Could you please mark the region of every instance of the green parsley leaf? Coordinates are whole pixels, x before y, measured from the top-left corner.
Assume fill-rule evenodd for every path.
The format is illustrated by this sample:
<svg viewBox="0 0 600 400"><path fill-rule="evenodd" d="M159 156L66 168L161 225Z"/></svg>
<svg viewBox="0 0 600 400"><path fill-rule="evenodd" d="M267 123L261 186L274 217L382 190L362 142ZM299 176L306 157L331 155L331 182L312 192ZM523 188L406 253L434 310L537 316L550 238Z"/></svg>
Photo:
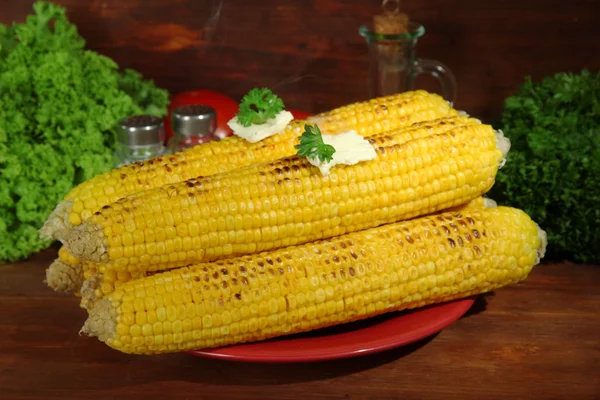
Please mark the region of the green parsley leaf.
<svg viewBox="0 0 600 400"><path fill-rule="evenodd" d="M548 233L548 246L546 259L562 260L566 258L577 262L600 263L600 209L598 205L600 201L600 73L584 70L579 73L558 73L537 82L528 77L516 93L505 100L500 126L511 141L511 146L506 165L498 172L496 183L489 194L500 203L522 209Z"/></svg>
<svg viewBox="0 0 600 400"><path fill-rule="evenodd" d="M312 126L308 125L303 126L305 130L299 138L300 143L294 147L298 150L297 155L303 157L313 158L313 159L317 158L322 162L331 162L333 158L333 155L336 151L334 147L328 144L325 144L323 140L321 131L317 125Z"/></svg>
<svg viewBox="0 0 600 400"><path fill-rule="evenodd" d="M245 95L240 103L239 110L237 118L241 125L246 126L250 126L253 124L264 124L270 119L274 118L285 108L283 101L270 90L266 88L261 89L255 88Z"/></svg>

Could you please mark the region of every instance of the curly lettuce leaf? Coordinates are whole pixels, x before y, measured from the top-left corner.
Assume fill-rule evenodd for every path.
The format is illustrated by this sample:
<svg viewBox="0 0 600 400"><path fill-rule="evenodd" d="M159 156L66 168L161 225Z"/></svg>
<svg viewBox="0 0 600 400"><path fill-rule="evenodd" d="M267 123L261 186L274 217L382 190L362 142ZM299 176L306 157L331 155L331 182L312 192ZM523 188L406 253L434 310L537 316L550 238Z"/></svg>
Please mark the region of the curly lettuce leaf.
<svg viewBox="0 0 600 400"><path fill-rule="evenodd" d="M25 258L32 253L48 246L50 242L39 239L38 230L56 205L77 184L111 168L115 129L120 119L130 115L149 114L159 116L165 116L169 93L155 87L153 82L144 80L139 73L129 70L122 72L114 61L95 52L84 49L85 41L66 17L65 9L51 3L38 1L34 5L34 14L27 17L26 23L16 23L10 27L0 24L0 262L13 261Z"/></svg>

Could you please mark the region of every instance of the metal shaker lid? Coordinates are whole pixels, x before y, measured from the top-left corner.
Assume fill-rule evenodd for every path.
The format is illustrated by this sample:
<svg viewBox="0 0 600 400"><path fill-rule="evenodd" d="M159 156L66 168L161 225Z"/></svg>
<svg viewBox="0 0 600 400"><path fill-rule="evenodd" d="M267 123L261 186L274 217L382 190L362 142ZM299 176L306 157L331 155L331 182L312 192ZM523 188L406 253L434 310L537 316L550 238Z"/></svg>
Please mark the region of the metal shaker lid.
<svg viewBox="0 0 600 400"><path fill-rule="evenodd" d="M173 132L186 137L193 136L200 136L213 133L216 128L216 111L210 106L198 104L199 105L184 105L176 108L172 111L171 118L171 123Z"/></svg>
<svg viewBox="0 0 600 400"><path fill-rule="evenodd" d="M151 145L163 142L164 138L163 120L157 117L148 115L142 115L125 118L121 120L117 134L117 138L120 143L131 146Z"/></svg>

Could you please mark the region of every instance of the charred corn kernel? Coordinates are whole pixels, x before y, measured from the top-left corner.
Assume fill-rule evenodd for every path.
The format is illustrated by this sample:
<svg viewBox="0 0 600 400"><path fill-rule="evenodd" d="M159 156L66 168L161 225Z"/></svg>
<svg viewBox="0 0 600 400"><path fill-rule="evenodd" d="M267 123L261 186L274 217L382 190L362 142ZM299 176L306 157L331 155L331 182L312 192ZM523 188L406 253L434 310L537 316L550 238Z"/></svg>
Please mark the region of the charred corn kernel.
<svg viewBox="0 0 600 400"><path fill-rule="evenodd" d="M283 249L176 269L127 283L101 301L91 313L82 330L89 335L97 336L110 346L125 353L148 354L198 349L266 339L280 335L297 333L366 318L390 311L414 308L429 304L447 301L489 291L524 279L544 254L546 244L544 232L521 210L504 207L468 208L386 225L325 240ZM145 317L145 310L132 311L133 293L153 286L157 288L154 298L166 300L176 295L186 299L196 313L191 318L186 314L167 311L168 323L162 318L150 325ZM167 333L182 334L173 347L167 345ZM464 256L466 249L477 255L475 260L467 260ZM149 347L146 340L160 345ZM135 342L135 338L144 336L144 340ZM279 290L266 290L275 287Z"/></svg>
<svg viewBox="0 0 600 400"><path fill-rule="evenodd" d="M256 143L250 143L236 135L217 142L210 142L176 154L155 158L147 161L121 167L95 177L74 188L54 210L40 232L42 237L58 238L62 231L81 224L101 208L121 198L141 191L200 176L206 176L261 162L266 162L293 155L297 152L294 147L306 121L294 121L281 133ZM352 129L364 136L369 136L417 122L458 114L446 101L439 96L422 91L413 91L353 104L313 117L322 130L328 133L339 133Z"/></svg>
<svg viewBox="0 0 600 400"><path fill-rule="evenodd" d="M63 240L68 249L82 258L101 263L105 269L126 270L134 272L163 270L200 262L304 243L434 212L464 203L486 192L492 185L503 154L496 146L496 135L491 127L471 118L455 117L433 121L369 138L378 154L376 159L355 165L335 167L326 178L304 159L294 157L240 169L212 177L199 178L143 192L120 200L117 207L107 206L87 223L71 231ZM152 259L151 264L139 264L139 257L147 252L147 243L136 244L134 253L123 247L123 258L115 258L116 249L108 244L110 236L117 234L108 229L117 221L123 221L138 230L134 219L137 212L142 212L146 219L164 220L162 228L175 232L178 228L176 220L168 217L181 208L183 204L189 207L196 205L210 209L209 232L199 235L202 246L192 253L183 252L180 237L163 241L169 261ZM233 213L226 205L237 202L236 214L250 217L250 226L242 240L224 224L212 224L211 220L224 220ZM473 169L473 160L483 154L488 163L470 174L471 179L459 187L452 171L458 160L465 160L465 168ZM351 214L341 193L349 190L349 185L357 185ZM418 169L432 171L415 188L408 183ZM315 196L319 211L313 212L302 207L308 197ZM295 186L290 190L287 186L304 178L312 180L310 190ZM435 182L440 183L430 196L425 196L422 187ZM247 189L251 199L238 196L232 188ZM386 191L383 181L389 178L400 183ZM161 213L152 213L149 204L161 203ZM267 210L276 203L279 210ZM421 161L426 153L428 164Z"/></svg>

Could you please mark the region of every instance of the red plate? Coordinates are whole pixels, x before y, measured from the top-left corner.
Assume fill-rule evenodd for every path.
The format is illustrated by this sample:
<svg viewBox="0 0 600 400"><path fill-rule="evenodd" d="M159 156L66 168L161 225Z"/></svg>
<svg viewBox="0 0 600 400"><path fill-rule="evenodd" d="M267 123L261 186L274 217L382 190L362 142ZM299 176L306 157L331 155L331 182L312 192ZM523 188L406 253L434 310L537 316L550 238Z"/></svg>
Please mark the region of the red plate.
<svg viewBox="0 0 600 400"><path fill-rule="evenodd" d="M426 307L410 311L386 314L369 319L304 333L258 342L213 349L191 351L187 353L197 356L220 359L253 362L303 362L327 360L354 357L374 353L409 344L429 336L440 331L466 313L474 302L474 298L468 298Z"/></svg>

